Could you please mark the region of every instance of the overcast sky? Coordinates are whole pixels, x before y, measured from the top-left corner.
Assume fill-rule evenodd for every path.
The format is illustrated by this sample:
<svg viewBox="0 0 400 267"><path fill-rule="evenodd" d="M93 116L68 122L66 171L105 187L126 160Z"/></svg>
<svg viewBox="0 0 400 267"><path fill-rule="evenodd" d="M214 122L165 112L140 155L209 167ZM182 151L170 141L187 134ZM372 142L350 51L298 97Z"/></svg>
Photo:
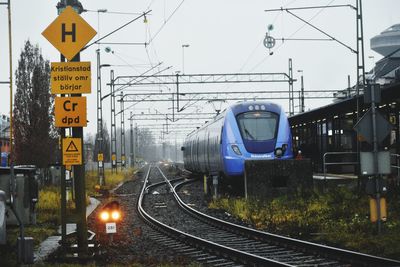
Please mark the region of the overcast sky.
<svg viewBox="0 0 400 267"><path fill-rule="evenodd" d="M335 42L277 41L272 57L262 43L269 24L275 25L271 35L277 38L326 38L318 32L285 12L264 12L265 9L303 6L349 4L356 5L356 1L328 0L272 0L268 1L254 0L249 1L229 0L146 0L138 1L106 0L86 1L82 0L83 7L89 10L107 9L108 13L87 12L82 14L83 18L103 36L137 16L133 14L122 14L118 12L133 13L141 13L147 10L152 10L146 25L141 19L103 41L108 42L151 42L149 46L100 45L102 63L112 64L116 75L138 75L159 62L163 62L160 69L172 66L165 74L172 74L183 69L182 44L190 44L184 51L185 74L204 73L272 72L288 72L288 59L292 57L295 78L299 79L300 74L296 70L303 70L306 90L333 89L343 89L347 87L347 75L351 75L352 84L355 80L356 66L356 55L347 48ZM14 72L24 42L28 39L35 44L39 44L45 57L54 62L59 61L59 53L40 33L57 17L56 7L57 1L39 0L30 1L12 0L13 60ZM363 6L366 70L370 69L382 56L370 50L369 39L394 24L400 23L400 0L364 0ZM356 32L355 11L349 8L333 8L321 10L294 11L295 13L354 49L356 48ZM92 61L92 93L88 98L88 116L89 124L85 132L96 132L96 45L81 53L81 61ZM0 6L0 81L8 80L8 57L7 6ZM181 86L182 92L225 90L260 90L287 89L287 85L268 84L210 85L189 87ZM0 85L0 114L9 114L9 85ZM155 107L162 112L167 112L171 105L156 103L136 104L136 112L154 112ZM105 95L110 89L106 85L109 80L109 68L103 68L103 88ZM307 100L305 109L310 109L330 102ZM207 112L213 109L212 105L204 103L190 111L194 112L198 109ZM108 98L104 103L104 117L109 127L109 103ZM104 53L105 46L110 46L114 53ZM287 101L277 101L288 111ZM300 88L300 82L294 84L295 91ZM150 89L167 91L167 87ZM150 122L136 122L141 125Z"/></svg>

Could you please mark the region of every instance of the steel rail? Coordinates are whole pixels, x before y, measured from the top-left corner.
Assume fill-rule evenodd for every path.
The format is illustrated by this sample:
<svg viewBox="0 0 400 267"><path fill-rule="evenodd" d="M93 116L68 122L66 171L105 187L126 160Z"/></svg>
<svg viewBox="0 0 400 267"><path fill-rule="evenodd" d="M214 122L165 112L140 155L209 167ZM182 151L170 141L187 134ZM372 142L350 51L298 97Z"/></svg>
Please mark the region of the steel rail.
<svg viewBox="0 0 400 267"><path fill-rule="evenodd" d="M183 240L192 244L195 246L199 246L214 254L218 252L223 255L229 255L229 258L245 263L249 263L256 264L259 266L266 266L289 267L293 266L273 260L241 251L225 246L200 238L184 232L169 226L157 220L149 215L144 209L142 205L145 194L150 188L159 185L159 183L152 185L146 186L150 175L151 168L155 168L150 166L146 175L143 187L138 200L138 211L141 217L148 223L152 226L159 230L168 234L175 238L183 239ZM157 167L161 174L164 175L158 167ZM168 180L164 183L168 183L172 186ZM174 187L170 188L174 191Z"/></svg>
<svg viewBox="0 0 400 267"><path fill-rule="evenodd" d="M263 240L285 245L297 250L300 248L310 252L325 256L335 260L363 266L400 266L400 261L375 256L361 253L314 243L269 233L249 228L222 220L200 212L190 207L176 194L176 190L181 186L192 181L183 181L183 182L175 185L174 188L175 197L181 207L185 209L188 212L202 218L203 220L212 221L220 226L220 227L233 229L236 231L244 233L249 236L253 236L259 240Z"/></svg>

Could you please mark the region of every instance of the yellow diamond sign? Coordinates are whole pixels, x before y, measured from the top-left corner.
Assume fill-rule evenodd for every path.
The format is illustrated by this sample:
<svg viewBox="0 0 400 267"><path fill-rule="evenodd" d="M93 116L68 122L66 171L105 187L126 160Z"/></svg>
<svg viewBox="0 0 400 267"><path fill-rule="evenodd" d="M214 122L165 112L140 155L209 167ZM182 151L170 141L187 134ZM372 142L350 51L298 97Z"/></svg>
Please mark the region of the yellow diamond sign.
<svg viewBox="0 0 400 267"><path fill-rule="evenodd" d="M53 46L69 60L73 59L76 54L96 35L96 31L78 14L75 12L71 6L67 6L67 8L44 30L42 34Z"/></svg>

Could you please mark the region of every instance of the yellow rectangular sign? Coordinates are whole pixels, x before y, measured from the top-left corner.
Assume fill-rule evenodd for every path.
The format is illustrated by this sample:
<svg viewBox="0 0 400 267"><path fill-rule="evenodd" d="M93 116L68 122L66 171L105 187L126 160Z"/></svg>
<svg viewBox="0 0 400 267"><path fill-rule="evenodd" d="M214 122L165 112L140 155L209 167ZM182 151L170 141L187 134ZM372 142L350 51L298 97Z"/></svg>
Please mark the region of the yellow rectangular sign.
<svg viewBox="0 0 400 267"><path fill-rule="evenodd" d="M101 153L99 153L98 155L98 159L99 163L100 161L104 161L104 155Z"/></svg>
<svg viewBox="0 0 400 267"><path fill-rule="evenodd" d="M87 125L86 101L86 97L55 97L55 127L86 127Z"/></svg>
<svg viewBox="0 0 400 267"><path fill-rule="evenodd" d="M91 93L91 66L90 62L51 62L51 92L54 94L76 94Z"/></svg>
<svg viewBox="0 0 400 267"><path fill-rule="evenodd" d="M75 165L82 165L83 160L82 159L82 140L79 138L63 138L62 141L63 162L63 165L70 165L68 166Z"/></svg>

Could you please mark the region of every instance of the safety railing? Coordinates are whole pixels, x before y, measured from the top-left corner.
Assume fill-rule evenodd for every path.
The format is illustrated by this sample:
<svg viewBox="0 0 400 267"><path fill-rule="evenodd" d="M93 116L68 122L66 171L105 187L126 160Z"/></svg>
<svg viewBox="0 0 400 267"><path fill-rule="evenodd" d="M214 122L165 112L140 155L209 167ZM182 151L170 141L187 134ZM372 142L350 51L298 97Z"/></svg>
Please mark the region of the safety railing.
<svg viewBox="0 0 400 267"><path fill-rule="evenodd" d="M334 155L355 155L358 153L356 152L326 152L323 156L323 164L324 180L326 180L327 168L327 166L338 165L353 165L355 166L360 164L356 161L344 162L346 161L336 162L327 162L327 156Z"/></svg>
<svg viewBox="0 0 400 267"><path fill-rule="evenodd" d="M355 166L359 164L358 162L327 162L327 156L332 155L339 155L358 154L355 152L326 152L323 156L323 162L324 180L326 180L327 168L327 166L334 165L355 165ZM397 177L397 183L400 183L400 154L390 154L391 158L391 159L395 158L395 161L391 160L391 169L392 169L396 170L395 171L391 173L396 173Z"/></svg>

